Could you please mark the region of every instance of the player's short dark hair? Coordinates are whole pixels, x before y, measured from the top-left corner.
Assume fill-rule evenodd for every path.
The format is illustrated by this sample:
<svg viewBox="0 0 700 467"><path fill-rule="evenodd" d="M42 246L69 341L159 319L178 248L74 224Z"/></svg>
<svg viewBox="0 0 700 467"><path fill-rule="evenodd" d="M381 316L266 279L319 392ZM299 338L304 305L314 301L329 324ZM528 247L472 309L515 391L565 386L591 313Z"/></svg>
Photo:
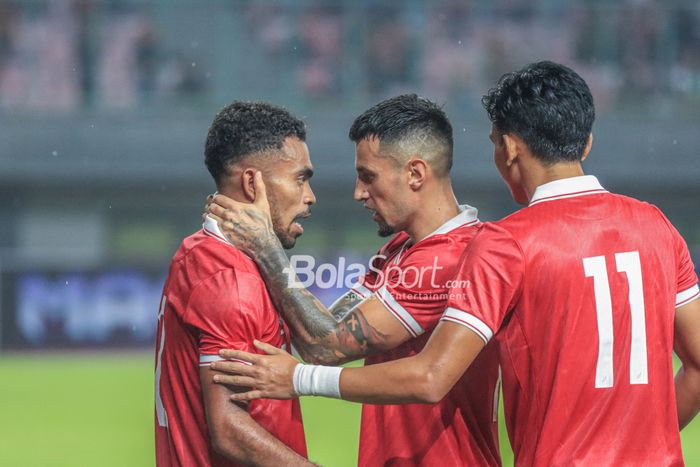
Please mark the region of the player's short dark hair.
<svg viewBox="0 0 700 467"><path fill-rule="evenodd" d="M559 162L580 160L585 150L595 117L595 113L592 95L586 83L576 72L565 66L548 61L534 62L517 71L503 75L498 82L482 99L482 103L495 127L502 133L511 132L520 137L528 146L535 156L548 165Z"/></svg>
<svg viewBox="0 0 700 467"><path fill-rule="evenodd" d="M229 166L243 160L246 156L282 149L285 137L295 137L302 141L306 139L306 131L304 123L283 108L262 102L244 102L236 101L223 108L215 117L209 129L205 145L205 164L213 178L218 182Z"/></svg>
<svg viewBox="0 0 700 467"><path fill-rule="evenodd" d="M453 133L452 126L447 116L440 106L429 100L413 94L404 94L383 101L373 106L355 119L349 131L349 138L356 143L362 140L374 137L378 138L381 146L393 146L412 139L429 142L436 156L432 162L433 168L441 174L448 174L452 167L453 155Z"/></svg>

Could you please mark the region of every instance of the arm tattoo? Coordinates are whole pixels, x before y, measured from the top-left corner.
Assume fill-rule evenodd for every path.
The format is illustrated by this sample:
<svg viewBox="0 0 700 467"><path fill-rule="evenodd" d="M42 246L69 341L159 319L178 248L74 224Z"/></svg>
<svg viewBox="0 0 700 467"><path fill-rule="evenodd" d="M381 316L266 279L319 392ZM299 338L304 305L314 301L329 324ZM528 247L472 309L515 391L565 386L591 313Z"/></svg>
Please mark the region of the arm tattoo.
<svg viewBox="0 0 700 467"><path fill-rule="evenodd" d="M329 310L329 311L338 322L339 322L358 304L363 301L363 298L358 294L352 291L351 291L345 295L338 300Z"/></svg>
<svg viewBox="0 0 700 467"><path fill-rule="evenodd" d="M274 304L294 331L293 336L294 345L304 359L315 363L335 364L356 359L380 350L379 345L386 341L387 336L370 325L357 305L363 300L360 296L351 292L329 310L312 294L305 288L290 283L290 277L296 280L287 257L279 243L256 253L256 260L264 278Z"/></svg>

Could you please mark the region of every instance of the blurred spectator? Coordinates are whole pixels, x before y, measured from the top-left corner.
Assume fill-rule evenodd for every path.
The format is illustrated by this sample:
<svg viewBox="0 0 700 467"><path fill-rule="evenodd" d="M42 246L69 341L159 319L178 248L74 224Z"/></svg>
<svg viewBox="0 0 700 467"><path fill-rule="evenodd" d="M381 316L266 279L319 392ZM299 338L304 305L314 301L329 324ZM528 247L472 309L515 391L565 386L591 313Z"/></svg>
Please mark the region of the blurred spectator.
<svg viewBox="0 0 700 467"><path fill-rule="evenodd" d="M475 95L483 92L482 85L484 80L480 76L484 59L484 37L480 35L472 12L472 2L463 2L452 0L438 2L428 11L428 30L425 44L423 70L427 93L433 98L444 102L452 96Z"/></svg>
<svg viewBox="0 0 700 467"><path fill-rule="evenodd" d="M200 70L202 67L188 58L182 53L178 53L171 57L158 62L157 74L155 83L155 93L157 97L171 101L183 98L190 98L195 97L203 93L206 89L206 84L205 79Z"/></svg>
<svg viewBox="0 0 700 467"><path fill-rule="evenodd" d="M478 107L478 98L502 72L542 58L573 65L587 78L599 106L622 105L653 100L682 106L684 96L700 96L700 4L694 0L681 0L667 5L659 0L627 0L612 3L588 0L573 4L559 0L532 2L525 0L433 0L425 2L394 2L390 0L303 0L299 2L236 1L228 11L239 29L221 30L211 47L199 49L204 56L196 58L171 29L198 4L192 0L170 6L121 0L98 2L94 0L37 0L30 2L0 0L0 109L63 112L94 106L112 109L135 109L155 102L167 104L206 95L207 85L226 86L225 80L209 80L201 60L219 59L229 53L235 63L215 63L224 73L235 74L238 91L248 95L277 93L281 97L302 94L313 99L332 97L347 99L366 93L376 98L415 89L443 102L456 100L460 108ZM197 18L203 25L216 10L202 12ZM229 89L216 89L216 95L228 94Z"/></svg>
<svg viewBox="0 0 700 467"><path fill-rule="evenodd" d="M368 19L367 58L367 65L366 69L368 88L371 94L378 97L398 94L410 88L410 80L414 78L412 71L412 64L415 59L412 43L412 38L406 23L402 17L402 8L395 4L379 5L372 7L371 15Z"/></svg>
<svg viewBox="0 0 700 467"><path fill-rule="evenodd" d="M76 108L81 101L79 61L76 52L77 28L71 3L58 0L50 0L45 6L45 10L33 18L26 14L18 15L17 10L9 4L5 6L8 16L3 19L5 57L0 78L0 103L3 107L62 111Z"/></svg>
<svg viewBox="0 0 700 467"><path fill-rule="evenodd" d="M102 45L99 59L97 75L97 86L100 102L104 106L110 108L127 108L134 107L139 101L139 97L153 88L154 70L154 61L153 29L150 23L142 13L134 10L116 9L110 15L100 41Z"/></svg>
<svg viewBox="0 0 700 467"><path fill-rule="evenodd" d="M622 80L622 92L631 98L640 95L651 95L657 93L662 88L662 79L660 75L660 70L664 66L657 61L657 52L663 25L666 19L665 14L665 9L660 8L653 0L635 0L628 1L623 14L618 15L619 20L618 29L618 40L620 55L618 64Z"/></svg>
<svg viewBox="0 0 700 467"><path fill-rule="evenodd" d="M318 97L329 96L339 91L341 86L341 68L343 53L343 40L342 11L340 7L333 5L312 6L304 10L300 21L300 34L302 50L302 60L300 74L300 81L303 89L310 97Z"/></svg>
<svg viewBox="0 0 700 467"><path fill-rule="evenodd" d="M285 13L283 9L278 5L268 2L261 2L249 1L243 11L248 33L254 37L256 43L260 44L266 53L273 59L279 59L281 55L289 51L289 45L293 38L294 33L293 20L289 12Z"/></svg>
<svg viewBox="0 0 700 467"><path fill-rule="evenodd" d="M700 95L700 5L696 4L677 7L673 18L678 41L677 52L677 58L671 70L671 87L673 91L686 94Z"/></svg>

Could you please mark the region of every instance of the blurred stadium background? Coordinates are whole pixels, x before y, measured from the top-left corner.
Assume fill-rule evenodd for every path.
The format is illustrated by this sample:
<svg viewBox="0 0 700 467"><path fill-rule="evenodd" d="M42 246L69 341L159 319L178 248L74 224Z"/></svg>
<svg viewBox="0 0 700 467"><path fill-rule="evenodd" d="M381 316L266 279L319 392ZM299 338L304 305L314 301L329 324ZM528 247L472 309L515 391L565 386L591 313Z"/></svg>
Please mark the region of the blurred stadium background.
<svg viewBox="0 0 700 467"><path fill-rule="evenodd" d="M493 220L517 209L492 166L487 120L479 98L501 74L536 59L550 59L572 65L590 84L598 107L594 148L585 166L609 188L659 205L684 235L698 264L700 257L700 128L700 4L694 0L583 0L462 0L403 1L361 0L199 1L191 0L0 0L0 375L0 466L148 466L153 464L153 343L159 296L170 258L181 239L198 229L205 196L215 189L203 165L202 146L214 112L235 99L264 100L286 106L308 123L310 151L317 173L313 183L319 202L295 253L313 254L319 261L363 261L381 244L372 221L352 199L354 148L345 135L354 117L377 100L403 92L416 92L443 104L455 127L455 188L461 200L479 207L482 220ZM356 464L358 408L352 404L314 399L303 401L311 458L331 467ZM687 464L700 466L700 421L683 433ZM339 291L319 291L328 303ZM504 460L512 463L504 435Z"/></svg>

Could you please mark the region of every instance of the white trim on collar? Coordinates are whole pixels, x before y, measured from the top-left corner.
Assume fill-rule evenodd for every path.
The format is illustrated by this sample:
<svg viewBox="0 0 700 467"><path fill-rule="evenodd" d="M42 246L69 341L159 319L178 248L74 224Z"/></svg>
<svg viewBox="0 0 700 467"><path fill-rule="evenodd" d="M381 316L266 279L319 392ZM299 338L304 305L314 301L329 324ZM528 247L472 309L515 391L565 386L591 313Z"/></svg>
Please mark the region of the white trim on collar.
<svg viewBox="0 0 700 467"><path fill-rule="evenodd" d="M580 176L561 179L546 183L537 187L528 206L541 202L588 195L592 194L607 193L595 176L591 175Z"/></svg>
<svg viewBox="0 0 700 467"><path fill-rule="evenodd" d="M466 224L477 223L478 221L478 209L465 204L459 206L460 213L456 216L452 218L424 238L424 239L435 235L447 233Z"/></svg>
<svg viewBox="0 0 700 467"><path fill-rule="evenodd" d="M233 247L233 245L229 242L221 231L217 223L214 219L209 216L206 216L202 226L204 233L217 239Z"/></svg>

